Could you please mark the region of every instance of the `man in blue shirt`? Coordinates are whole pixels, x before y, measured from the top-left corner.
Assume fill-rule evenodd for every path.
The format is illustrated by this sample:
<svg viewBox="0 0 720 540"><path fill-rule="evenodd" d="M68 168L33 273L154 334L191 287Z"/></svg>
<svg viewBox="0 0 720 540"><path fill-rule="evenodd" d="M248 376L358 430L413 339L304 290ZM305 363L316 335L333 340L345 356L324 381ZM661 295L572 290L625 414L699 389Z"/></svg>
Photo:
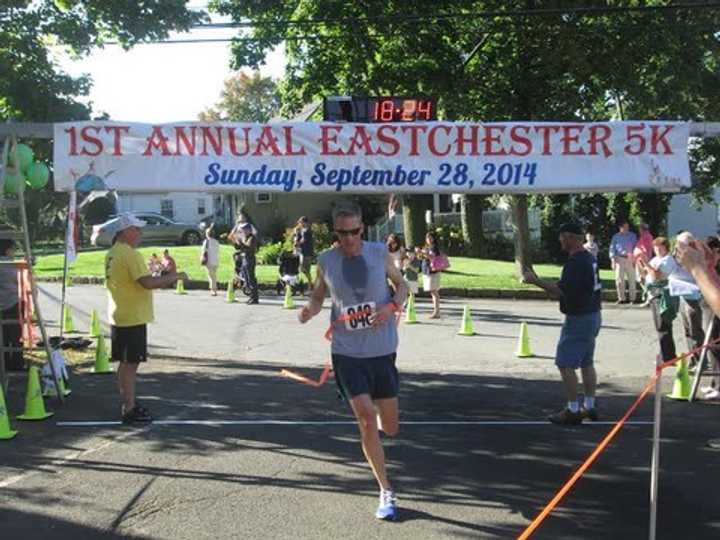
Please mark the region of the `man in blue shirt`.
<svg viewBox="0 0 720 540"><path fill-rule="evenodd" d="M626 219L619 223L619 232L612 236L609 250L609 254L615 274L615 278L618 304L633 303L637 301L636 296L636 279L633 258L633 250L637 242L637 236L629 230L629 224ZM625 284L626 280L629 284L629 299L626 299Z"/></svg>
<svg viewBox="0 0 720 540"><path fill-rule="evenodd" d="M568 252L568 259L563 268L560 280L556 282L541 280L532 270L524 269L522 276L523 281L537 286L543 289L553 298L559 299L561 312L566 315L556 353L556 365L560 371L567 397L567 407L548 417L551 422L564 425L578 425L586 418L594 421L599 419L595 404L595 396L597 377L594 365L595 342L601 326L601 283L599 277L597 261L583 246L584 239L581 229L576 223L562 224L559 230L559 240L563 251ZM578 386L577 369L581 369L585 394L582 409L578 400Z"/></svg>

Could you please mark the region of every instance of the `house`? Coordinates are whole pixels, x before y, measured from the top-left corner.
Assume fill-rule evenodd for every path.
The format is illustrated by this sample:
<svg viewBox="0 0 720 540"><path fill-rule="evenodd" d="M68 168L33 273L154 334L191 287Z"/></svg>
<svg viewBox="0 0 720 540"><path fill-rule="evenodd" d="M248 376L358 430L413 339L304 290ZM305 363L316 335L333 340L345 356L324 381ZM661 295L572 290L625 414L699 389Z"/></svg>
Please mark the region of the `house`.
<svg viewBox="0 0 720 540"><path fill-rule="evenodd" d="M117 199L116 206L118 212L151 212L158 213L174 221L195 224L205 217L212 216L229 220L231 215L229 206L224 197L220 195L206 193L184 192L156 193L145 193L123 192L116 192Z"/></svg>
<svg viewBox="0 0 720 540"><path fill-rule="evenodd" d="M667 220L667 232L669 236L674 236L680 231L685 230L690 231L695 237L703 239L708 236L718 234L719 226L719 213L720 190L715 190L713 202L700 206L694 205L691 194L677 194L672 197L668 211Z"/></svg>
<svg viewBox="0 0 720 540"><path fill-rule="evenodd" d="M333 193L294 193L246 192L236 195L228 196L232 210L232 215L236 215L241 207L245 208L260 232L261 236L270 237L280 236L285 229L294 226L300 216L306 216L313 222L330 222L332 206L336 201L347 197Z"/></svg>

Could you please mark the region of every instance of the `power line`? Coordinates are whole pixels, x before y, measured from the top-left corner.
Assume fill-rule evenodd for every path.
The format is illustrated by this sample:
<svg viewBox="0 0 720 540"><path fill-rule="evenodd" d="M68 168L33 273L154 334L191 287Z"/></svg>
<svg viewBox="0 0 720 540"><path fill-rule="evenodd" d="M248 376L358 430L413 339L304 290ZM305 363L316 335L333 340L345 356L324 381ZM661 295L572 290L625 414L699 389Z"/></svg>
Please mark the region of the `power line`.
<svg viewBox="0 0 720 540"><path fill-rule="evenodd" d="M668 12L720 9L720 2L697 2L699 3L675 4L660 6L607 6L564 8L549 8L514 10L508 11L503 10L457 13L450 13L394 15L371 17L355 17L325 18L264 20L227 23L208 23L195 25L191 28L198 29L202 28L210 29L250 28L268 26L304 26L327 25L336 26L366 23L381 23L434 21L460 19L485 19L559 16L596 17L607 15L638 14L652 14Z"/></svg>

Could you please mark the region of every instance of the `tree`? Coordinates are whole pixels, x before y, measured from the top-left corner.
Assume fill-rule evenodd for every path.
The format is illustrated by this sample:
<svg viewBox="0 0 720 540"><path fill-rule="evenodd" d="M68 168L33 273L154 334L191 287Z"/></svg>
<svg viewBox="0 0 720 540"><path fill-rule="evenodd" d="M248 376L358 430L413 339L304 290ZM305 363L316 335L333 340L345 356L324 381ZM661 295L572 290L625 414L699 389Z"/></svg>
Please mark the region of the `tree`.
<svg viewBox="0 0 720 540"><path fill-rule="evenodd" d="M668 7L666 0L585 2L561 0L438 0L434 2L407 0L401 5L383 0L367 0L361 3L324 0L245 2L238 0L216 0L212 6L237 21L254 23L233 45L235 66L257 66L271 48L285 41L287 53L286 79L280 87L284 110L296 110L306 103L326 94L400 94L425 93L439 96L445 117L460 120L509 121L605 121L620 111L628 118L704 119L717 120L720 105L717 32L720 27L717 10L675 5L663 10L617 11L625 7ZM517 233L516 261L519 267L531 265L527 226L527 197L518 195L511 198ZM708 184L714 183L717 149L706 142L699 144L698 163L705 167ZM640 195L626 204L643 210L645 195ZM410 212L423 210L417 205L405 203ZM418 226L422 221L408 216L408 221ZM587 6L609 10L581 11ZM658 212L663 199L655 199Z"/></svg>
<svg viewBox="0 0 720 540"><path fill-rule="evenodd" d="M116 41L126 49L145 40L155 40L167 37L170 31L185 30L206 18L205 13L188 10L184 3L177 0L146 0L142 2L127 0L6 0L0 4L0 122L51 122L89 119L91 110L78 99L88 94L92 82L86 77L74 78L60 71L51 59L50 46L62 46L79 57L109 41ZM41 191L27 191L27 208L31 237L62 234L63 219L58 217L67 203L67 195L52 192L52 177L49 187ZM51 154L49 141L33 141L32 145L37 155L47 160Z"/></svg>
<svg viewBox="0 0 720 540"><path fill-rule="evenodd" d="M243 72L235 73L225 81L220 101L214 107L200 113L200 121L218 121L222 120L265 123L279 112L280 100L276 83L269 77L264 77L256 70L251 76Z"/></svg>

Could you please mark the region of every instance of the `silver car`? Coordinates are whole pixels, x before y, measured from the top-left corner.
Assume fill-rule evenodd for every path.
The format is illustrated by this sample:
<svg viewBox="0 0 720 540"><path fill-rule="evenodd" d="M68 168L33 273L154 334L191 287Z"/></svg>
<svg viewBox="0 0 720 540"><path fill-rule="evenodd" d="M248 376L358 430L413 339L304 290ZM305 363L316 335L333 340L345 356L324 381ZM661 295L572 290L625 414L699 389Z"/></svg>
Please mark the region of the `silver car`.
<svg viewBox="0 0 720 540"><path fill-rule="evenodd" d="M157 213L131 212L135 216L146 223L142 230L141 243L145 245L154 244L166 245L170 243L192 245L200 245L202 238L197 225L175 222ZM94 245L101 246L110 246L112 242L111 232L102 229L102 225L94 225L91 240Z"/></svg>

